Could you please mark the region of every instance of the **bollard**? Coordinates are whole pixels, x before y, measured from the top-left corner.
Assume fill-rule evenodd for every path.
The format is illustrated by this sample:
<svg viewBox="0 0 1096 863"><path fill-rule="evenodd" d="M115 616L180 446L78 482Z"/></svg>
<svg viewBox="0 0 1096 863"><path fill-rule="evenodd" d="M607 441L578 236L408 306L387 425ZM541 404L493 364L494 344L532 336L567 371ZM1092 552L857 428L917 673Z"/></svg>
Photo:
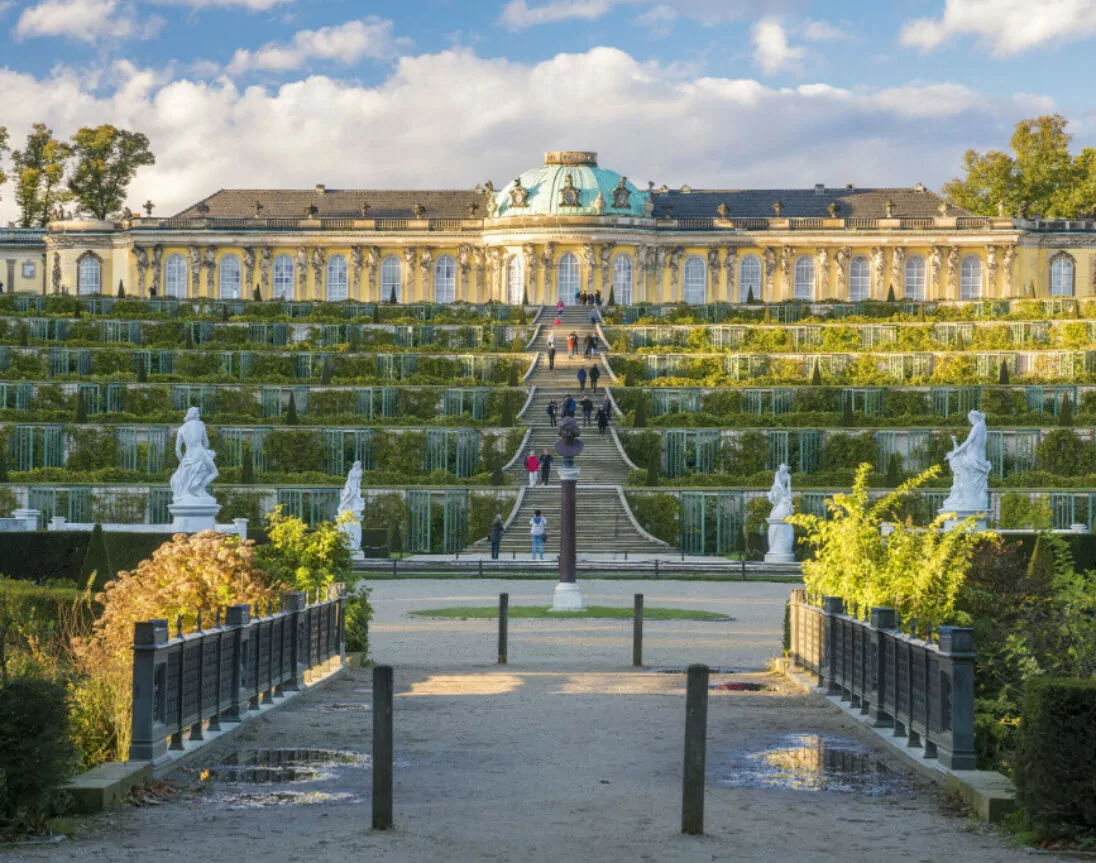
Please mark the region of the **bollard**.
<svg viewBox="0 0 1096 863"><path fill-rule="evenodd" d="M500 593L499 598L498 629L498 664L507 664L508 660L508 593Z"/></svg>
<svg viewBox="0 0 1096 863"><path fill-rule="evenodd" d="M706 745L709 669L705 664L689 665L687 680L685 739L684 756L682 813L682 833L693 835L703 834Z"/></svg>
<svg viewBox="0 0 1096 863"><path fill-rule="evenodd" d="M393 579L398 578L397 571L397 558L392 558L392 575Z"/></svg>
<svg viewBox="0 0 1096 863"><path fill-rule="evenodd" d="M376 666L373 670L373 774L372 827L376 830L386 830L392 826L393 814L393 671L391 666Z"/></svg>
<svg viewBox="0 0 1096 863"><path fill-rule="evenodd" d="M654 575L656 580L658 580L660 576L659 575L659 560L656 558L654 562Z"/></svg>
<svg viewBox="0 0 1096 863"><path fill-rule="evenodd" d="M634 594L634 601L633 630L633 651L632 664L636 667L642 666L642 655L644 603L644 599L643 594Z"/></svg>
<svg viewBox="0 0 1096 863"><path fill-rule="evenodd" d="M478 574L479 578L483 579L483 561L481 557L478 562Z"/></svg>

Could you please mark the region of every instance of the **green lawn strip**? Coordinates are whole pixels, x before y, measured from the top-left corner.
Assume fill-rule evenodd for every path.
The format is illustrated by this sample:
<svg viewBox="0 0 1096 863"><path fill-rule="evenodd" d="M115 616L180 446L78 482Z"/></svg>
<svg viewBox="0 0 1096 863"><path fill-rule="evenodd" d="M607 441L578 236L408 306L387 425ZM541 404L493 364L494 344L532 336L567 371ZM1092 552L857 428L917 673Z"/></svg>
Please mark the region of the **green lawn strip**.
<svg viewBox="0 0 1096 863"><path fill-rule="evenodd" d="M633 607L590 606L579 612L555 612L543 606L523 605L510 605L509 618L538 619L632 619ZM463 606L413 611L409 612L411 616L434 618L477 619L492 619L498 616L498 606L475 607L471 606ZM644 609L644 619L649 620L680 620L731 621L731 617L720 613L698 610L654 607Z"/></svg>
<svg viewBox="0 0 1096 863"><path fill-rule="evenodd" d="M365 571L362 578L366 581L421 580L453 580L457 579L478 580L525 580L558 581L558 576L546 573L509 573L505 572L493 573L486 572L481 576L474 569L467 572L456 572L436 573L424 572L408 573L400 572L395 578L390 573ZM658 580L648 573L615 573L608 572L596 574L581 574L580 581L612 580L685 581L739 582L743 580L740 575L727 575L711 573L661 575ZM798 584L802 582L802 576L792 576L751 574L744 580L754 582L766 582Z"/></svg>

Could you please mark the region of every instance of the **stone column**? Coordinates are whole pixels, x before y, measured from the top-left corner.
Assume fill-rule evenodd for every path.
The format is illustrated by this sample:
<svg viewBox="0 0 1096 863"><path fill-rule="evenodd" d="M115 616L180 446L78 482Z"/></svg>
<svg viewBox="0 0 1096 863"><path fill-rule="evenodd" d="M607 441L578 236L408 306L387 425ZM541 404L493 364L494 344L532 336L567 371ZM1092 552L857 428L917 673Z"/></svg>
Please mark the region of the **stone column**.
<svg viewBox="0 0 1096 863"><path fill-rule="evenodd" d="M218 293L215 275L216 259L216 248L209 247L203 250L202 257L202 268L205 274L207 296L211 298L218 298Z"/></svg>
<svg viewBox="0 0 1096 863"><path fill-rule="evenodd" d="M271 278L273 254L273 249L269 247L263 247L260 251L259 269L260 277L260 292L263 299L268 301L273 299L271 285Z"/></svg>
<svg viewBox="0 0 1096 863"><path fill-rule="evenodd" d="M498 247L491 247L487 252L489 279L489 292L486 300L503 301L502 290L503 250Z"/></svg>
<svg viewBox="0 0 1096 863"><path fill-rule="evenodd" d="M615 242L607 242L600 247L599 251L600 273L600 287L603 303L607 303L611 287L612 275L612 256L616 245Z"/></svg>
<svg viewBox="0 0 1096 863"><path fill-rule="evenodd" d="M534 244L529 243L523 246L524 270L524 287L526 296L531 304L538 304L537 278L538 260Z"/></svg>
<svg viewBox="0 0 1096 863"><path fill-rule="evenodd" d="M953 246L948 249L947 256L947 292L944 298L949 299L960 299L959 281L960 259L960 252L958 248Z"/></svg>
<svg viewBox="0 0 1096 863"><path fill-rule="evenodd" d="M362 281L362 273L364 261L364 254L361 246L355 246L351 249L349 258L351 270L350 298L355 301L362 301L361 289Z"/></svg>
<svg viewBox="0 0 1096 863"><path fill-rule="evenodd" d="M824 300L833 296L830 289L829 255L826 249L820 248L815 252L817 287L816 298L819 300Z"/></svg>
<svg viewBox="0 0 1096 863"><path fill-rule="evenodd" d="M475 271L475 286L474 291L477 298L477 302L482 303L486 301L486 250L481 246L473 248L473 260Z"/></svg>
<svg viewBox="0 0 1096 863"><path fill-rule="evenodd" d="M1003 252L1002 263L1004 274L1004 297L1013 297L1013 264L1015 252L1015 247L1010 245L1005 247Z"/></svg>
<svg viewBox="0 0 1096 863"><path fill-rule="evenodd" d="M764 301L770 303L776 301L775 290L775 276L777 265L777 254L775 248L771 247L766 247L763 251L763 281L762 292Z"/></svg>
<svg viewBox="0 0 1096 863"><path fill-rule="evenodd" d="M471 269L473 257L472 249L469 244L464 243L459 245L458 249L457 260L460 275L459 290L459 299L468 302L472 302L473 298L469 292L469 274Z"/></svg>
<svg viewBox="0 0 1096 863"><path fill-rule="evenodd" d="M670 285L670 296L669 301L673 303L683 303L683 288L682 281L680 277L680 264L685 250L681 247L674 247L669 255Z"/></svg>
<svg viewBox="0 0 1096 863"><path fill-rule="evenodd" d="M633 276L633 293L632 302L637 304L645 301L647 294L647 281L649 277L650 259L653 253L651 247L645 243L640 243L636 248L634 257L635 265Z"/></svg>
<svg viewBox="0 0 1096 863"><path fill-rule="evenodd" d="M904 265L906 254L906 250L900 246L892 250L891 265L891 286L893 286L896 299L900 300L905 298L904 270Z"/></svg>
<svg viewBox="0 0 1096 863"><path fill-rule="evenodd" d="M585 291L588 293L593 293L595 289L595 280L597 265L597 251L592 244L585 244L582 249L582 256L583 262L586 272L586 280Z"/></svg>
<svg viewBox="0 0 1096 863"><path fill-rule="evenodd" d="M882 247L872 247L871 252L871 264L872 268L871 289L868 299L883 300L886 296L885 283L886 263L886 250Z"/></svg>
<svg viewBox="0 0 1096 863"><path fill-rule="evenodd" d="M781 249L780 264L782 287L782 294L781 299L790 300L795 298L794 286L794 282L791 263L798 250L794 247L784 245Z"/></svg>
<svg viewBox="0 0 1096 863"><path fill-rule="evenodd" d="M556 304L557 298L553 290L553 273L555 265L555 244L550 242L545 244L544 250L541 255L542 268L543 274L543 295L545 304L552 306Z"/></svg>
<svg viewBox="0 0 1096 863"><path fill-rule="evenodd" d="M576 490L579 470L574 463L574 455L581 451L582 441L577 439L570 446L561 438L556 447L562 458L562 463L558 470L561 485L559 579L554 596L553 611L570 611L583 610L584 606L581 590L577 584L576 573ZM573 454L568 455L560 451L561 447L565 450L572 450Z"/></svg>
<svg viewBox="0 0 1096 863"><path fill-rule="evenodd" d="M995 298L997 294L998 255L999 249L997 246L991 245L986 247L986 298Z"/></svg>
<svg viewBox="0 0 1096 863"><path fill-rule="evenodd" d="M929 283L926 294L925 300L936 300L945 298L946 288L941 284L944 249L940 246L933 246L930 253L928 270L929 278Z"/></svg>
<svg viewBox="0 0 1096 863"><path fill-rule="evenodd" d="M367 295L362 298L367 301L376 303L384 301L380 296L379 270L380 268L380 249L376 246L370 246L365 252L365 262L369 269L367 280L368 289Z"/></svg>

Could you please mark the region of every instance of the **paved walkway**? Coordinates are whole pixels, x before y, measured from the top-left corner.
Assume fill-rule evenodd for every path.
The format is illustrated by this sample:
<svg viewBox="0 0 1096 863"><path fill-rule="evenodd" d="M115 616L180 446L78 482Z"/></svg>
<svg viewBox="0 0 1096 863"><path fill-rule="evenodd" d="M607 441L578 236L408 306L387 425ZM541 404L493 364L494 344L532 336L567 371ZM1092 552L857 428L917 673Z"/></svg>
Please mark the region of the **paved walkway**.
<svg viewBox="0 0 1096 863"><path fill-rule="evenodd" d="M858 751L838 759L873 762L850 722L815 699L787 692L712 692L709 714L709 780L705 837L680 835L680 773L684 710L682 675L630 670L625 622L514 621L510 667L494 664L494 622L408 620L406 611L435 604L483 603L509 588L513 602L548 602L551 582L378 582L373 637L377 659L396 665L396 830L379 834L369 830L369 770L359 767L337 768L318 780L281 787L227 785L214 779L161 806L117 809L92 837L51 848L21 849L8 859L63 861L345 861L521 861L843 861L1015 861L1027 858L980 825L942 813L940 795L898 772L880 780L885 793L794 790L750 784L749 776L806 776L834 759L822 747L841 744ZM784 584L586 582L589 599L623 604L640 589L650 605L702 606L731 613L737 620L722 624L648 622L649 661L674 665L699 660L757 670L778 649ZM256 723L241 746L333 748L365 753L370 747L370 671L353 672ZM734 680L778 684L764 671ZM755 753L777 746L789 751L760 759ZM213 771L223 759L209 755Z"/></svg>

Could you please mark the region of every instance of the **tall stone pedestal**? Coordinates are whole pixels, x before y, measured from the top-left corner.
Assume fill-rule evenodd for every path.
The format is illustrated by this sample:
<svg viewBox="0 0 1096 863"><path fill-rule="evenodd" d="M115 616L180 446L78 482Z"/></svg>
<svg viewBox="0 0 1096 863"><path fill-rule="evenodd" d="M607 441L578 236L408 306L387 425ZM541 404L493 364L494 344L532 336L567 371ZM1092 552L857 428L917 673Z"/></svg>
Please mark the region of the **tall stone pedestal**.
<svg viewBox="0 0 1096 863"><path fill-rule="evenodd" d="M346 544L351 554L352 560L357 561L364 560L364 554L361 548L362 530L360 520L345 522L339 525L340 529L344 535ZM360 513L357 517L360 519Z"/></svg>
<svg viewBox="0 0 1096 863"><path fill-rule="evenodd" d="M772 563L791 563L795 561L794 550L794 528L782 518L767 518L769 549L765 556L765 562Z"/></svg>
<svg viewBox="0 0 1096 863"><path fill-rule="evenodd" d="M216 529L216 517L221 507L213 498L208 501L193 500L183 503L174 503L167 506L173 518L172 531L182 533L197 533L203 531Z"/></svg>
<svg viewBox="0 0 1096 863"><path fill-rule="evenodd" d="M580 587L576 583L576 491L579 469L573 465L573 459L564 458L564 464L557 469L561 487L559 574L560 582L555 589L552 611L581 611L585 608Z"/></svg>

